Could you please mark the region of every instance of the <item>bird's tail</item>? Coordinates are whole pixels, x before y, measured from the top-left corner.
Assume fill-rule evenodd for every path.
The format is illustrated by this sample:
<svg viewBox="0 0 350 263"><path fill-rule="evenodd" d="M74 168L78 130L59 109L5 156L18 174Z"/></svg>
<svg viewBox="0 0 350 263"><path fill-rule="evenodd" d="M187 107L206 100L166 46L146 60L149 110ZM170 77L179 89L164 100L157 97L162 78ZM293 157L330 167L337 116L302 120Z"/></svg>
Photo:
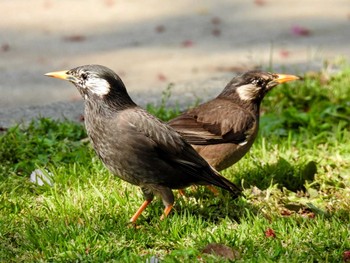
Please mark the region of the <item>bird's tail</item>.
<svg viewBox="0 0 350 263"><path fill-rule="evenodd" d="M226 190L230 192L234 195L237 196L241 195L242 191L243 191L242 188L236 185L232 182L224 177L217 171L212 167L210 166L211 169L213 174L211 177L212 181L211 184L212 184Z"/></svg>

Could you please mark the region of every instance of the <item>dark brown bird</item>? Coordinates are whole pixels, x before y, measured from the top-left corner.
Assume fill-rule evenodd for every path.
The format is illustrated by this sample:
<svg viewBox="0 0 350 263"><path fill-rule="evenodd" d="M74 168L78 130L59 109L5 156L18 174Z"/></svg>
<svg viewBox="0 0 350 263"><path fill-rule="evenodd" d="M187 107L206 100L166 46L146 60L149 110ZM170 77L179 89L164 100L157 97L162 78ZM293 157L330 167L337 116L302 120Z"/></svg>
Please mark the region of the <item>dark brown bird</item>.
<svg viewBox="0 0 350 263"><path fill-rule="evenodd" d="M78 89L85 101L85 125L91 142L95 151L105 165L113 174L130 183L141 187L145 200L130 221L134 223L142 212L152 200L155 194L160 195L165 206L164 216L168 215L172 208L174 201L174 197L171 189L181 189L191 185L214 185L229 191L236 196L242 191L236 186L209 166L205 160L175 131L169 126L136 105L129 96L123 82L116 73L106 67L98 65L87 65L64 71L47 73L46 76L67 80L73 83Z"/></svg>
<svg viewBox="0 0 350 263"><path fill-rule="evenodd" d="M250 149L257 135L259 124L259 110L261 102L266 94L274 87L281 83L299 79L299 77L292 75L276 74L259 71L250 71L232 79L221 93L214 99L187 111L167 123L171 126L184 137L209 164L217 170L220 171L229 167L241 159Z"/></svg>

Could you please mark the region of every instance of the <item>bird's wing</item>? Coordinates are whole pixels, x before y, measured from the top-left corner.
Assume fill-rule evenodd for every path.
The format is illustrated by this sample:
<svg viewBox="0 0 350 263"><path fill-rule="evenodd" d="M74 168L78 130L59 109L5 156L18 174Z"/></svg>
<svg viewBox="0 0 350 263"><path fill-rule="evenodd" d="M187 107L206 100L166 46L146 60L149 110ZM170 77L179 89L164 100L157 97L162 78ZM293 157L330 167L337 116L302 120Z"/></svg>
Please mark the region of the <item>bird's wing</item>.
<svg viewBox="0 0 350 263"><path fill-rule="evenodd" d="M257 123L255 115L228 100L220 99L214 99L182 114L176 118L169 121L169 125L173 127L178 132L190 143L196 145L200 145L228 143L244 144Z"/></svg>
<svg viewBox="0 0 350 263"><path fill-rule="evenodd" d="M152 166L156 164L160 170L162 166L170 174L170 167L174 168L178 177L182 176L182 180L188 180L193 183L199 183L212 184L218 186L235 193L239 193L240 189L223 177L217 172L211 168L208 164L179 134L168 125L164 123L140 108L134 110L124 111L122 118L124 119L121 123L129 125L128 131L132 131L137 138L137 146L135 143L135 148L142 148L143 154L153 160L159 161L158 163L146 164ZM158 177L157 183L169 176L165 173L163 179Z"/></svg>

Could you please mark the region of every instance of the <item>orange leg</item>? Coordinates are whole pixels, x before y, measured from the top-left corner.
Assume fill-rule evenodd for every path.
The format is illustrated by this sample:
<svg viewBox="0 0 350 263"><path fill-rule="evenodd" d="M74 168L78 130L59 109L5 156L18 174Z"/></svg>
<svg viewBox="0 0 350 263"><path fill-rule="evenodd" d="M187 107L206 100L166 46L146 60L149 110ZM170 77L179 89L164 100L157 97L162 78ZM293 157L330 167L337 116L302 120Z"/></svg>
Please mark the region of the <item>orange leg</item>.
<svg viewBox="0 0 350 263"><path fill-rule="evenodd" d="M143 203L136 212L131 218L130 221L131 223L135 223L138 218L145 209L151 202L153 200L145 200Z"/></svg>
<svg viewBox="0 0 350 263"><path fill-rule="evenodd" d="M218 190L212 185L206 185L207 189L208 189L216 196L220 195L219 194Z"/></svg>
<svg viewBox="0 0 350 263"><path fill-rule="evenodd" d="M185 190L183 189L178 189L179 194L184 197L186 196Z"/></svg>
<svg viewBox="0 0 350 263"><path fill-rule="evenodd" d="M167 206L166 206L164 210L163 214L160 219L161 220L162 220L166 217L167 217L171 210L172 210L173 206L172 204Z"/></svg>

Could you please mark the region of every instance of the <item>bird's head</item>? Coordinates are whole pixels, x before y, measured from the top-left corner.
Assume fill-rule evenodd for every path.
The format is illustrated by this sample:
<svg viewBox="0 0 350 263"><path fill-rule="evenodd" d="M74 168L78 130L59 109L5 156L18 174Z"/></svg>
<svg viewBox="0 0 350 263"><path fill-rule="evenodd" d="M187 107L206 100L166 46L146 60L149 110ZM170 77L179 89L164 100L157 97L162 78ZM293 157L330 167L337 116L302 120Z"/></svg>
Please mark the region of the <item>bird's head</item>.
<svg viewBox="0 0 350 263"><path fill-rule="evenodd" d="M70 81L75 85L85 100L86 99L96 98L103 99L109 97L114 94L127 93L126 89L122 81L117 74L110 69L106 67L99 65L86 65L67 70L47 73L44 75L51 77Z"/></svg>
<svg viewBox="0 0 350 263"><path fill-rule="evenodd" d="M220 96L224 96L230 97L234 94L238 95L239 99L245 102L260 102L264 97L268 91L279 84L299 79L298 76L282 74L278 74L260 71L249 71L239 76L234 78L229 82Z"/></svg>

